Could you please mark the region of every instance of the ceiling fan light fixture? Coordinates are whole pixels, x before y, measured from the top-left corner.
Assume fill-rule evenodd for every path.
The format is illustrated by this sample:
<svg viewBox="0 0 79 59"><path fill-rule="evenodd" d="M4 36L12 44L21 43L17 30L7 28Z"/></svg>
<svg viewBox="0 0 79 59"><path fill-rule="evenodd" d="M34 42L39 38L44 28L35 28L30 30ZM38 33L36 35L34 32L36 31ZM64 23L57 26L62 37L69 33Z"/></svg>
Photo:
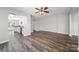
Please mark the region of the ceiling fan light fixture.
<svg viewBox="0 0 79 59"><path fill-rule="evenodd" d="M48 8L49 7L42 7L38 8L34 8L38 11L34 13L38 13L42 15L46 13L49 13Z"/></svg>
<svg viewBox="0 0 79 59"><path fill-rule="evenodd" d="M42 15L45 13L43 12L38 12Z"/></svg>

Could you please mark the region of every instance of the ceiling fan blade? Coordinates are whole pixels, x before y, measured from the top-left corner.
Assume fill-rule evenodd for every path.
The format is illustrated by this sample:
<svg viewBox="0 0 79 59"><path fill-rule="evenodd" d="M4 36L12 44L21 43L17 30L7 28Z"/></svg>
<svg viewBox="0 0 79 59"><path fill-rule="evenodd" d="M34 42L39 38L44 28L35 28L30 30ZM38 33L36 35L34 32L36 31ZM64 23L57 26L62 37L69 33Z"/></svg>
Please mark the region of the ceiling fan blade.
<svg viewBox="0 0 79 59"><path fill-rule="evenodd" d="M45 10L43 11L47 11L49 10Z"/></svg>
<svg viewBox="0 0 79 59"><path fill-rule="evenodd" d="M40 12L36 12L34 13L38 13Z"/></svg>
<svg viewBox="0 0 79 59"><path fill-rule="evenodd" d="M48 8L49 7L44 7L44 10L47 10Z"/></svg>
<svg viewBox="0 0 79 59"><path fill-rule="evenodd" d="M36 10L40 10L41 9L35 8Z"/></svg>
<svg viewBox="0 0 79 59"><path fill-rule="evenodd" d="M44 11L45 13L49 13L49 11Z"/></svg>

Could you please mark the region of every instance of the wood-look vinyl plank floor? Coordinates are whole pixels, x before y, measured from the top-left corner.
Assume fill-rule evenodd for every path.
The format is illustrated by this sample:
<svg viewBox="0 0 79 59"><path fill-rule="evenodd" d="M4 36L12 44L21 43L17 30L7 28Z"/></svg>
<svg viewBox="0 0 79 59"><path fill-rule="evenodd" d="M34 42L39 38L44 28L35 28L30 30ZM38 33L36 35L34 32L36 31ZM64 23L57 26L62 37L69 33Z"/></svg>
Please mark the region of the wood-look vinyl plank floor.
<svg viewBox="0 0 79 59"><path fill-rule="evenodd" d="M43 31L36 31L38 32L33 32L32 34L28 36L24 36L17 32L14 33L13 37L9 38L12 40L10 42L0 45L0 52L77 52L78 40L78 38L74 36L73 37L69 37L68 35L58 33Z"/></svg>

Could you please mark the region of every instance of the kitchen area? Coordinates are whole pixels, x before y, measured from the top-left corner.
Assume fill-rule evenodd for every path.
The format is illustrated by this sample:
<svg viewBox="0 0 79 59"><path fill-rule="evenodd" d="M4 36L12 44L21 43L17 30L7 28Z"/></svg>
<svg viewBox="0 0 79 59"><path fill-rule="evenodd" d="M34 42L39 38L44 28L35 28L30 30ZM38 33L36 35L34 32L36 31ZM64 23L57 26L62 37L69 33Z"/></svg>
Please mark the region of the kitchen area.
<svg viewBox="0 0 79 59"><path fill-rule="evenodd" d="M14 14L10 14L8 17L9 21L8 22L8 30L10 35L14 35L15 30L16 31L22 34L23 27L24 23L23 25L24 22L20 20L22 19L23 21L23 17L19 16L15 16Z"/></svg>
<svg viewBox="0 0 79 59"><path fill-rule="evenodd" d="M10 35L14 35L14 32L18 32L24 36L30 35L31 33L31 27L30 29L31 25L31 22L30 17L26 16L14 15L16 14L11 13L8 17L9 21L8 22L8 30Z"/></svg>

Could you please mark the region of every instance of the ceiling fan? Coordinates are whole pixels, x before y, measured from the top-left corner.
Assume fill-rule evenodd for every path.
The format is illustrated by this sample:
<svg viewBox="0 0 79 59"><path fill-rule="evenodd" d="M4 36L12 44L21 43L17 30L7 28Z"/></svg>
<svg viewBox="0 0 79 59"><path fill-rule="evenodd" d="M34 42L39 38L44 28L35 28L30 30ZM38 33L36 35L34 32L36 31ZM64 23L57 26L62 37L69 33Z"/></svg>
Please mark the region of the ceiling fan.
<svg viewBox="0 0 79 59"><path fill-rule="evenodd" d="M49 7L42 7L38 8L34 8L38 11L34 13L38 13L42 15L45 13L49 13L48 8Z"/></svg>

